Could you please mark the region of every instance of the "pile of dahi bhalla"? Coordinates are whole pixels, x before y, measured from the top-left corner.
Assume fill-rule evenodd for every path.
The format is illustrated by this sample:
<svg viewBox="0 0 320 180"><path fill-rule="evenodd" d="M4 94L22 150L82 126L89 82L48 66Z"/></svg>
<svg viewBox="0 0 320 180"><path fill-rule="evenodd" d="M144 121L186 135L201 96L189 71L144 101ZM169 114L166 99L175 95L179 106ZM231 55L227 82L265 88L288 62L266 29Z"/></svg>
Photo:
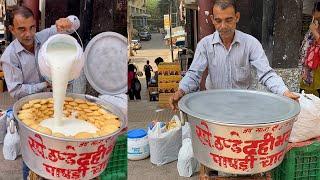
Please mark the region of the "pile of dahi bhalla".
<svg viewBox="0 0 320 180"><path fill-rule="evenodd" d="M118 130L121 126L121 122L117 116L107 111L102 108L97 104L81 99L74 99L70 97L66 97L64 103L64 107L63 112L66 119L75 119L83 120L95 126L99 130L95 132L97 133L80 132L73 136L65 136L64 134L57 132L52 132L52 130L46 127L40 125L41 121L51 118L53 118L54 110L53 111L54 102L52 98L44 99L39 99L31 100L22 106L22 109L18 113L18 117L24 124L37 131L45 134L50 135L57 137L69 138L76 139L81 139L94 138L107 135L112 133Z"/></svg>

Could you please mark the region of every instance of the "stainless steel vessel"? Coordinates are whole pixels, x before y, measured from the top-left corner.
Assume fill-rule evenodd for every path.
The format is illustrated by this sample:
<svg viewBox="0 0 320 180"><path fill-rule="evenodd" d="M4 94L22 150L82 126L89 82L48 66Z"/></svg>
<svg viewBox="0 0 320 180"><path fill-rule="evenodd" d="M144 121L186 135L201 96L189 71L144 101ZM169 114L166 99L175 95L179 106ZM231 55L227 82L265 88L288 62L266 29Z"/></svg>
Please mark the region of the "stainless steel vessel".
<svg viewBox="0 0 320 180"><path fill-rule="evenodd" d="M285 97L265 92L252 91L246 90L210 90L200 92L192 93L185 96L179 101L179 106L181 113L181 119L188 120L191 126L192 136L192 143L195 156L203 165L216 170L236 174L253 174L268 171L276 167L282 162L293 124L297 117L300 111L299 103Z"/></svg>
<svg viewBox="0 0 320 180"><path fill-rule="evenodd" d="M113 105L92 96L79 94L67 94L67 97L69 97L86 100L97 104L106 110L118 116L121 122L121 126L119 130L109 135L97 138L83 139L71 139L54 137L38 132L27 126L19 119L17 114L23 105L31 100L38 99L44 99L52 97L52 93L41 93L37 94L31 95L21 99L13 105L14 115L18 123L19 131L21 142L22 157L29 168L37 174L48 179L91 179L101 174L107 165L111 153L115 144L116 139L119 135L127 130L127 120L122 111Z"/></svg>

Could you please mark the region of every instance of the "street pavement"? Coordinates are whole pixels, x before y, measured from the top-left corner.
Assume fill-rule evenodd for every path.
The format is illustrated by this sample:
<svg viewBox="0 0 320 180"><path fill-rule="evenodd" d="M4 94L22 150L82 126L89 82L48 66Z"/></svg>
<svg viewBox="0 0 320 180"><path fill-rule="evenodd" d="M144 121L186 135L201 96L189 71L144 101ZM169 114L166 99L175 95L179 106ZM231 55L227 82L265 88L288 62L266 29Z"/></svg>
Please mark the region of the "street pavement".
<svg viewBox="0 0 320 180"><path fill-rule="evenodd" d="M140 128L147 129L147 124L153 120L166 121L170 120L174 114L169 110L162 111L157 113L156 110L160 108L158 108L158 102L152 102L148 101L148 91L147 93L145 78L141 76L140 81L142 84L142 90L141 92L142 100L136 101L129 101L128 104L129 129ZM143 179L150 180L176 180L188 179L193 180L198 179L198 174L196 174L190 178L184 178L179 176L177 169L177 161L161 166L154 165L150 162L150 158L146 158L148 159L137 161L128 161L128 180L139 180ZM163 58L166 62L170 62L170 52L169 47L166 47L164 43L160 34L153 34L152 41L142 41L142 49L138 51L136 55L129 58L133 59L134 64L137 65L139 70L142 71L147 59L149 59L152 67L156 70L156 66L152 60L159 56ZM175 51L175 55L178 53Z"/></svg>
<svg viewBox="0 0 320 180"><path fill-rule="evenodd" d="M142 47L140 50L137 50L133 52L134 55L129 57L134 63L134 64L138 65L139 70L143 71L143 66L145 65L147 60L149 60L152 67L156 69L156 65L155 65L154 61L157 57L161 57L163 58L165 62L172 62L171 53L169 48L170 47L165 45L164 41L161 34L157 33L153 33L155 34L152 34L152 39L149 41L141 41ZM173 52L174 59L176 58L178 53L178 49L174 49Z"/></svg>

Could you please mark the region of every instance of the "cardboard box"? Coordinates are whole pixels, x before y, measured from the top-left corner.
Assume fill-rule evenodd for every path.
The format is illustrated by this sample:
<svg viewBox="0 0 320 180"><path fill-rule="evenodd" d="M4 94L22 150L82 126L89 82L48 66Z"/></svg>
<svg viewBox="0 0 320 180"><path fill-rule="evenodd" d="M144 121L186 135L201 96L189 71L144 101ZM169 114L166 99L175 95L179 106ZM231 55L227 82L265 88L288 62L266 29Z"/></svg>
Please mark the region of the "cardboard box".
<svg viewBox="0 0 320 180"><path fill-rule="evenodd" d="M148 87L149 94L151 94L153 92L158 92L158 87Z"/></svg>
<svg viewBox="0 0 320 180"><path fill-rule="evenodd" d="M159 93L173 93L177 91L179 87L179 83L175 83L176 82L172 83L159 83L158 89L159 91Z"/></svg>
<svg viewBox="0 0 320 180"><path fill-rule="evenodd" d="M166 71L176 71L180 72L181 70L180 64L178 63L161 63L160 65L159 63L158 70L159 72Z"/></svg>
<svg viewBox="0 0 320 180"><path fill-rule="evenodd" d="M169 76L159 75L158 78L159 83L172 83L174 82L179 83L181 79L181 76L179 75L171 75Z"/></svg>
<svg viewBox="0 0 320 180"><path fill-rule="evenodd" d="M158 72L159 76L165 76L180 75L181 73L181 71L173 70L159 70Z"/></svg>

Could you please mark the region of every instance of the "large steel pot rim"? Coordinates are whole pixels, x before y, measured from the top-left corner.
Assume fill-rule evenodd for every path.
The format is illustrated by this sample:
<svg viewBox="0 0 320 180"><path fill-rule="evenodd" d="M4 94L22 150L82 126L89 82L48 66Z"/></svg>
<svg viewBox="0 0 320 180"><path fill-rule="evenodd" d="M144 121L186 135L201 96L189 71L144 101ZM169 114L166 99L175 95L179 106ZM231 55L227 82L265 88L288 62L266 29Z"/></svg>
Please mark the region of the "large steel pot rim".
<svg viewBox="0 0 320 180"><path fill-rule="evenodd" d="M126 123L126 119L122 112L116 108L112 104L105 101L102 102L104 103L99 103L99 102L103 101L96 97L89 95L71 93L67 93L65 97L79 98L83 97L82 98L90 102L95 103L99 106L109 111L111 107L115 112L111 112L113 113L118 116L119 116L119 120L121 121L121 125L119 129L111 134L94 138L81 139L63 138L53 136L42 133L35 130L24 124L18 117L19 108L24 104L31 100L36 99L34 98L41 99L48 98L52 98L52 93L46 92L42 93L39 93L31 95L25 97L20 99L19 101L15 103L13 107L15 119L20 122L19 125L21 125L33 132L39 134L48 138L57 140L58 141L79 142L87 142L103 140L110 138L125 132L127 128Z"/></svg>
<svg viewBox="0 0 320 180"><path fill-rule="evenodd" d="M296 121L296 117L299 115L300 111L300 107L299 103L289 98L271 93L251 90L231 89L217 89L213 90L201 91L188 94L181 98L181 99L178 103L178 104L180 111L180 117L183 125L185 121L188 121L188 116L194 117L200 119L207 121L209 123L225 126L250 127L254 127L270 125L275 125L284 122L288 122L293 120ZM283 100L291 102L289 103L294 103L298 109L294 109L289 113L295 114L290 117L279 117L276 121L272 122L260 123L245 124L229 123L223 122L220 120L209 118L196 112L192 111L187 107L186 106L186 102L188 98L191 98L200 94L206 94L214 92L226 92L224 91L233 92L241 92L252 93L262 95L267 95L273 97L280 98Z"/></svg>
<svg viewBox="0 0 320 180"><path fill-rule="evenodd" d="M231 127L236 127L251 128L262 127L276 125L282 123L284 123L292 121L292 120L297 121L297 118L295 118L299 115L297 115L293 117L288 119L277 122L269 123L250 124L242 124L226 123L218 122L220 121L213 122L212 119L200 119L203 120L210 124L214 124L222 126ZM180 117L183 126L185 122L188 122L188 117L186 116L189 116L197 118L197 117L191 115L184 112L180 110ZM181 115L182 112L183 115Z"/></svg>

